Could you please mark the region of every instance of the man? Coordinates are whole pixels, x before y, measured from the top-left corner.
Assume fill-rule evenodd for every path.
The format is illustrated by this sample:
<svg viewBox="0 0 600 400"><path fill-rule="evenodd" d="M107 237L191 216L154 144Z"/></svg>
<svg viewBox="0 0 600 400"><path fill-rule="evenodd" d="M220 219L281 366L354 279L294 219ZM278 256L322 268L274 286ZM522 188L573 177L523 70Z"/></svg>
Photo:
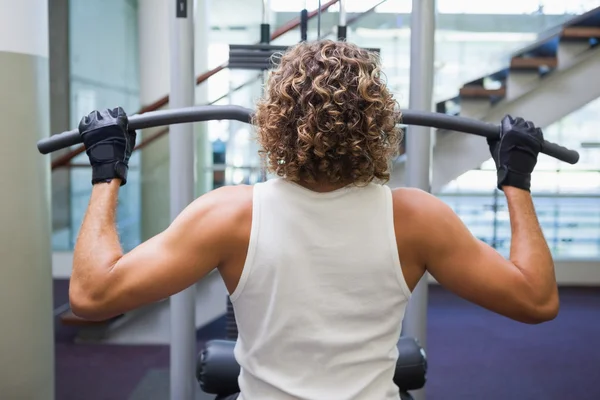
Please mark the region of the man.
<svg viewBox="0 0 600 400"><path fill-rule="evenodd" d="M392 381L397 353L396 346L406 304L416 284L427 270L447 289L489 310L524 323L541 323L557 316L559 302L551 255L538 222L530 193L530 180L543 140L542 131L523 119L503 118L500 139L488 142L498 170L497 185L507 198L511 220L512 237L510 260L503 259L494 249L475 238L447 205L428 193L408 188L391 190L383 184L389 177L390 161L397 152L401 134L396 126L399 117L394 100L382 80L378 57L349 43L323 41L299 44L284 54L268 81L264 98L258 102L255 122L259 144L271 170L280 177L254 186L224 187L204 195L187 207L168 229L123 255L114 223L118 187L126 183L127 165L136 134L127 130L127 115L120 109L92 113L81 121L80 131L93 167L93 191L76 245L69 298L74 312L85 319L105 319L177 293L218 268L234 305L239 332L235 355L242 368L239 380L243 400L334 399L399 399L398 389Z"/></svg>

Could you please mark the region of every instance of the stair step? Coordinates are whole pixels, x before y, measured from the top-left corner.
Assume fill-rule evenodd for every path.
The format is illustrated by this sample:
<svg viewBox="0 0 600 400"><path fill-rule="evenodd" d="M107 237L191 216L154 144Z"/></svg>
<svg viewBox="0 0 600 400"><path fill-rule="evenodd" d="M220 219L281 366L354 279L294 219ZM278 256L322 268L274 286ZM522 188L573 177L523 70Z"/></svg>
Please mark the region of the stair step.
<svg viewBox="0 0 600 400"><path fill-rule="evenodd" d="M510 65L512 69L537 69L543 67L556 68L558 65L558 57L514 57L511 61L511 65Z"/></svg>
<svg viewBox="0 0 600 400"><path fill-rule="evenodd" d="M562 40L560 45L558 54L559 64L561 68L567 67L572 64L576 58L580 57L584 53L590 50L591 46L589 39L583 40L572 40Z"/></svg>
<svg viewBox="0 0 600 400"><path fill-rule="evenodd" d="M460 115L469 118L474 118L478 119L487 114L492 106L491 98L471 98L467 97L465 98L461 98L460 107Z"/></svg>
<svg viewBox="0 0 600 400"><path fill-rule="evenodd" d="M582 39L586 40L592 38L600 38L600 27L567 27L562 30L561 37L564 39L572 39L570 40Z"/></svg>
<svg viewBox="0 0 600 400"><path fill-rule="evenodd" d="M507 90L507 94L506 98L510 101L519 97L531 90L536 85L540 83L540 74L538 69L514 69L509 76L506 84Z"/></svg>
<svg viewBox="0 0 600 400"><path fill-rule="evenodd" d="M498 89L488 89L481 86L470 86L468 85L461 88L459 92L461 97L476 98L489 97L493 96L504 97L506 94L506 88L502 87Z"/></svg>

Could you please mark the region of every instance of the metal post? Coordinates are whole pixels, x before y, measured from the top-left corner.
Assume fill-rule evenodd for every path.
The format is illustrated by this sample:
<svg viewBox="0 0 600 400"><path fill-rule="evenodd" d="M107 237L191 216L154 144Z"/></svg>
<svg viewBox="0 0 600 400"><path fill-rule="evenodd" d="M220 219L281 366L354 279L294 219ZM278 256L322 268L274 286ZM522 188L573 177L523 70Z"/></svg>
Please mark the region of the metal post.
<svg viewBox="0 0 600 400"><path fill-rule="evenodd" d="M436 7L435 0L413 0L412 4L411 25L411 54L409 109L431 111L433 104L434 53L435 37L435 19ZM406 166L407 186L431 191L431 163L432 151L431 128L412 126L408 131L406 144L407 160ZM403 329L403 335L414 337L426 348L428 286L427 273L418 284L414 291L406 312ZM414 394L415 400L422 400L426 397L423 389Z"/></svg>
<svg viewBox="0 0 600 400"><path fill-rule="evenodd" d="M322 1L320 0L318 0L318 8L317 27L317 40L320 40L321 38L321 20L322 10L321 12Z"/></svg>
<svg viewBox="0 0 600 400"><path fill-rule="evenodd" d="M339 12L338 35L338 40L346 40L347 38L347 23L346 4L346 0L339 0Z"/></svg>
<svg viewBox="0 0 600 400"><path fill-rule="evenodd" d="M209 138L208 133L208 121L194 124L194 131L196 143L196 179L195 186L196 188L195 197L198 197L214 189L213 154L212 143ZM194 42L195 50L194 58L195 62L195 75L205 72L209 69L208 57L209 57L210 8L213 2L210 0L195 0L194 5L194 26L195 38ZM208 89L208 85L204 84L196 87L195 92L195 104L202 105L209 103Z"/></svg>
<svg viewBox="0 0 600 400"><path fill-rule="evenodd" d="M266 26L270 26L271 0L264 0L263 7L264 7L263 12L263 22ZM260 89L259 96L262 96L262 90L268 79L269 71L265 70L262 74L262 83ZM265 166L261 162L261 173L260 171L261 176L259 181L267 181L267 174ZM271 40L270 34L266 37L266 41L262 42L269 44Z"/></svg>
<svg viewBox="0 0 600 400"><path fill-rule="evenodd" d="M271 11L271 1L269 0L263 0L262 3L262 23L264 24L268 24L269 22L269 15Z"/></svg>
<svg viewBox="0 0 600 400"><path fill-rule="evenodd" d="M195 312L195 287L193 286L175 295L170 298L170 325L171 331L170 360L170 400L194 400L196 385L194 376L195 372L196 345ZM193 0L171 0L170 11L171 15L170 34L170 108L190 107L194 105L195 78L194 73L194 43ZM170 126L169 144L170 164L170 208L171 220L175 219L194 199L194 147L193 124L177 124Z"/></svg>
<svg viewBox="0 0 600 400"><path fill-rule="evenodd" d="M269 44L270 40L270 29L269 18L271 11L271 0L263 0L262 4L263 6L262 12L261 35L261 43Z"/></svg>
<svg viewBox="0 0 600 400"><path fill-rule="evenodd" d="M302 11L301 9L300 18L300 24L301 42L306 42L308 37L307 33L308 31L308 11L305 7Z"/></svg>
<svg viewBox="0 0 600 400"><path fill-rule="evenodd" d="M346 26L347 24L347 19L346 4L346 0L339 0L339 9L340 7L339 16L339 25L342 26Z"/></svg>

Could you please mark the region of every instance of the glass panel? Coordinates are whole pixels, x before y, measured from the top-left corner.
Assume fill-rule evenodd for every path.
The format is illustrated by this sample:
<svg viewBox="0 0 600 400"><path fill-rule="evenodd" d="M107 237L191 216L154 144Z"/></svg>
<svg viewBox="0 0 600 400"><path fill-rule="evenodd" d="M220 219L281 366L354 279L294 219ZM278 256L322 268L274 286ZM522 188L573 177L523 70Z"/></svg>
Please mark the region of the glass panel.
<svg viewBox="0 0 600 400"><path fill-rule="evenodd" d="M305 6L309 11L317 8L320 0L271 0L271 9L275 12L300 12ZM410 13L412 0L389 0L382 3L376 12L397 13ZM344 0L346 4L346 11L349 13L363 13L375 4L379 3L379 1L369 5L370 1L358 0ZM339 4L335 4L329 8L329 11L336 12L339 10ZM325 4L327 0L322 0L320 4Z"/></svg>
<svg viewBox="0 0 600 400"><path fill-rule="evenodd" d="M578 14L598 6L597 0L580 0L568 2L561 0L508 0L501 2L475 2L471 0L438 0L438 13L498 14L524 14L533 13L556 14ZM278 12L290 12L299 11L306 4L309 9L317 8L318 0L272 0L272 10ZM397 13L410 13L412 9L412 0L387 0L378 12ZM363 12L368 8L363 0L346 0L348 12Z"/></svg>
<svg viewBox="0 0 600 400"><path fill-rule="evenodd" d="M561 258L600 258L600 165L598 161L600 149L596 148L582 149L580 143L586 141L594 141L594 134L597 124L597 116L600 111L600 99L594 101L544 130L546 139L559 142L580 151L581 161L574 165L560 162L544 155L540 155L538 164L532 176L532 191L539 220L554 256ZM444 187L439 197L451 205L469 228L478 236L481 229L480 224L493 224L506 219L505 197L500 193L503 206L491 214L491 220L482 213L482 205L493 203L498 194L494 189L496 174L492 160L483 164L480 170L469 171ZM510 231L507 224L504 229L496 231L502 246L496 246L503 254L508 254L509 247ZM478 199L479 210L472 212L478 207L467 208L469 203L457 206L466 197ZM481 216L475 217L477 211Z"/></svg>
<svg viewBox="0 0 600 400"><path fill-rule="evenodd" d="M79 15L95 13L94 6L77 2L71 6L71 84L72 97L71 102L72 126L76 126L82 116L94 109L109 107L119 104L127 110L139 110L137 53L126 50L137 47L136 10L129 4L114 3L114 7L121 7L116 12L123 20L113 34L107 36L103 29L107 25L95 18L96 25L82 24ZM117 224L122 242L126 251L168 224L168 149L165 137L148 146L150 150L142 171L140 151L135 153L130 161L128 184L122 188L117 213ZM213 188L226 184L254 183L263 177L252 131L247 124L231 121L212 121L205 124L198 124L198 146L216 165L208 170L198 167L199 171L211 175ZM217 104L234 104L249 107L253 107L253 100L260 94L263 74L258 71L233 71L225 69L212 77L197 89L200 98L204 89L210 102ZM78 166L70 169L71 183L70 225L53 233L54 250L72 250L91 192L87 155L81 154L72 161ZM259 40L260 30L257 24L248 25L245 29L211 30L209 68L217 67L227 61L230 43L254 43ZM96 62L86 51L109 45L115 51L122 51L120 62L105 65ZM280 39L281 44L297 42L300 38L299 29L295 30ZM322 19L322 33L330 32L333 25ZM141 205L142 194L153 194L152 201L147 200ZM142 218L142 212L153 214L147 210L156 211L151 218ZM90 39L89 34L97 31L104 32ZM315 28L317 22L311 21L308 27ZM152 223L141 224L149 219L153 219ZM275 22L272 32L279 27ZM90 48L89 42L96 44ZM118 35L119 41L113 38Z"/></svg>
<svg viewBox="0 0 600 400"><path fill-rule="evenodd" d="M600 196L592 195L566 195L538 196L534 195L534 201L539 221L553 255L557 258L580 258L587 259L600 257ZM446 193L438 196L456 212L471 231L473 235L496 248L503 256L508 256L510 248L510 228L505 198L501 192L481 193L475 194Z"/></svg>
<svg viewBox="0 0 600 400"><path fill-rule="evenodd" d="M137 51L130 51L137 48L137 9L133 2L111 2L107 5L94 2L69 2L70 64L71 126L77 126L81 117L95 109L121 106L127 110L139 110L138 64ZM90 168L70 168L69 185L62 190L70 190L71 200L70 204L53 204L54 212L60 212L60 208L69 207L70 220L68 225L56 228L53 233L53 250L72 250L91 193L90 176ZM138 211L140 182L138 169L139 157L135 156L131 158L128 184L121 190L117 219L117 224L122 241L126 247L139 242L139 215ZM86 155L82 154L73 160L73 164L90 165ZM97 55L111 52L114 57L106 58ZM112 28L106 31L106 25Z"/></svg>
<svg viewBox="0 0 600 400"><path fill-rule="evenodd" d="M483 24L485 14L494 14L493 6L480 11L474 2L439 0L440 15L437 35L435 100L455 97L461 84L507 66L509 53L534 40L539 32L570 17L567 13L577 13L597 5L581 0L565 3L548 0L512 2L503 5L505 13L514 14L500 24ZM77 17L93 11L93 4L71 2L72 124L76 126L81 116L93 109L121 104L128 110L138 110L138 53L130 50L137 47L136 12L131 2L119 3L114 13L93 13L97 15L112 15L121 15L122 23L107 35L103 21ZM534 181L534 193L557 195L566 202L585 201L569 208L561 202L557 205L548 200L540 208L545 233L552 236L554 254L595 254L599 253L598 228L600 217L585 218L600 213L597 197L576 197L585 192L600 194L600 174L597 163L598 149L581 150L581 162L575 167L541 155ZM143 165L141 153L135 153L130 163L129 183L122 189L118 212L119 233L126 248L132 248L150 232L168 223L168 157L164 157L164 145L152 144L144 150L154 152L153 163ZM410 0L384 1L374 12L360 18L349 30L349 39L360 46L380 48L387 81L403 108L408 104L410 54ZM198 167L198 171L210 174L212 187L242 183L254 183L264 178L252 130L245 124L232 121L213 121L198 125L198 146L214 165ZM503 196L494 196L495 176L492 163L486 162L480 170L471 171L447 185L442 197L456 209L475 234L503 251L507 251L509 233ZM197 90L206 90L208 99L216 104L232 104L253 107L254 101L261 94L262 72L225 69L212 77ZM54 233L53 242L56 249L72 249L91 190L89 183L90 170L86 168L72 168L71 173L71 225ZM596 141L597 132L594 119L600 110L597 104L584 109L545 130L548 139L576 148L581 141ZM256 43L261 35L255 19L245 27L211 29L209 40L209 69L227 62L229 43ZM274 20L272 31L298 14L305 1L272 1ZM119 62L108 65L94 62L85 52L91 41L98 42L96 48L106 46L122 54ZM338 7L334 6L321 15L321 37L334 37ZM349 18L376 5L379 1L354 0L346 2ZM301 40L297 27L272 44L291 45ZM152 218L158 220L156 227L144 228L142 211L159 210ZM163 194L149 201L145 195L148 187L154 187ZM309 39L316 38L317 18L309 22ZM308 10L316 9L318 1L308 0ZM87 163L86 155L80 155L74 163ZM577 205L589 209L586 214ZM484 15L469 15L478 12Z"/></svg>

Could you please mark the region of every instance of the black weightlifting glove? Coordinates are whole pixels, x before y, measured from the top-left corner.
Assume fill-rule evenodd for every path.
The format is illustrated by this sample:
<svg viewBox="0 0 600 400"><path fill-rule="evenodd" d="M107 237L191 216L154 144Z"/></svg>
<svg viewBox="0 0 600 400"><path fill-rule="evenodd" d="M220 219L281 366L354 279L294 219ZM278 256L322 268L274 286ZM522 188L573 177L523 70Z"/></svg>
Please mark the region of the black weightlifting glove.
<svg viewBox="0 0 600 400"><path fill-rule="evenodd" d="M520 118L513 119L509 114L502 119L500 136L498 139L492 140L488 139L488 144L497 169L497 185L498 189L503 190L503 186L511 186L525 190L530 192L531 175L537 162L537 156L542 149L542 145L544 141L543 134L540 128L535 127L533 123Z"/></svg>
<svg viewBox="0 0 600 400"><path fill-rule="evenodd" d="M111 181L113 179L121 179L121 186L125 185L127 180L128 162L135 144L136 132L128 129L128 117L122 108L118 107L111 110L94 111L82 119L79 125L79 131L92 167L92 184Z"/></svg>

